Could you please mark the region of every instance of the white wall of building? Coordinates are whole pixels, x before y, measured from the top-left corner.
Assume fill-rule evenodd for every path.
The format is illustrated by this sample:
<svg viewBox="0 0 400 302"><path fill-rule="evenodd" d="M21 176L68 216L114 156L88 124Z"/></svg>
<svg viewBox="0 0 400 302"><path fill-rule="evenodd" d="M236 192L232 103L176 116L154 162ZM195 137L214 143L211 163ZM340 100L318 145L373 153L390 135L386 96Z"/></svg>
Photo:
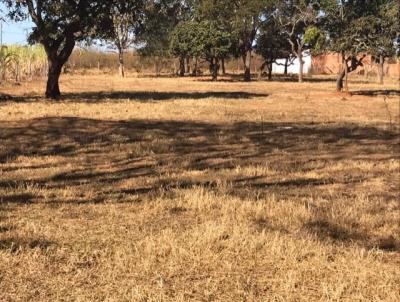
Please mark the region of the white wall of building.
<svg viewBox="0 0 400 302"><path fill-rule="evenodd" d="M310 54L305 53L303 59L304 63L303 68L303 73L306 74L311 70L312 64L312 58ZM276 74L284 74L285 65L285 59L280 59L282 60L278 60L279 65L275 63L273 65L273 73ZM293 63L292 65L288 66L288 73L291 74L298 74L300 69L299 65L299 61L297 58Z"/></svg>

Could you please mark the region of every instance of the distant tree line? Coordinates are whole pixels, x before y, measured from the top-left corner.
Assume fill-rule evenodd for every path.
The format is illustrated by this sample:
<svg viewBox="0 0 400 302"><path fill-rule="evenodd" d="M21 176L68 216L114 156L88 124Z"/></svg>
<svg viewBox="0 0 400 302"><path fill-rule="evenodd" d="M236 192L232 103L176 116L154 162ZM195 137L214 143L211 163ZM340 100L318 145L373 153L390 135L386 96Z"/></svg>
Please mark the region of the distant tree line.
<svg viewBox="0 0 400 302"><path fill-rule="evenodd" d="M362 65L366 54L372 55L378 64L381 82L383 82L383 67L386 59L399 55L400 40L399 9L399 0L101 0L97 1L85 0L66 0L62 1L44 0L0 0L5 6L7 16L15 21L21 21L29 18L35 24L29 36L29 42L42 44L46 53L48 64L48 78L46 92L47 98L56 98L60 97L59 78L63 67L68 60L76 44L84 41L88 43L101 42L113 47L118 52L119 74L124 77L124 55L129 48L136 47L142 56L175 57L179 59L179 76L191 71L195 75L198 71L196 62L207 62L213 80L217 80L220 69L225 73L225 61L229 58L241 58L244 67L243 81L251 81L252 53L258 53L264 60L260 71L266 70L270 79L272 72L272 65L277 62L284 62L285 70L296 58L299 62L298 81L303 82L303 57L305 53L317 53L329 51L340 53L342 58L341 68L337 78L337 90L341 91L347 87L347 75ZM188 70L189 66L193 66L192 71Z"/></svg>

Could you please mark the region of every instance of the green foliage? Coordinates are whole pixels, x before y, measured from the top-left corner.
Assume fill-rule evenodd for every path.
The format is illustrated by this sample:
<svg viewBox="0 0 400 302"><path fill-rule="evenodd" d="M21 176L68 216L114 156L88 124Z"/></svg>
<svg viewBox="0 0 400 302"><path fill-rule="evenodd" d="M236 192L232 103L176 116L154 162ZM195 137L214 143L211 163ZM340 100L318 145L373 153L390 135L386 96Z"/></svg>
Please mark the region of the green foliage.
<svg viewBox="0 0 400 302"><path fill-rule="evenodd" d="M232 42L231 34L224 30L218 23L210 21L202 21L198 22L194 21L187 21L177 25L171 35L170 50L171 54L180 58L191 57L201 58L209 62L212 72L214 81L216 80L218 68L219 68L219 60L225 58L231 50Z"/></svg>
<svg viewBox="0 0 400 302"><path fill-rule="evenodd" d="M392 55L395 51L395 46L394 42L400 32L398 19L399 9L399 2L396 0L385 0L365 1L361 0L347 1L323 0L323 7L324 13L321 24L321 27L329 38L326 47L329 50L347 54L348 55L354 56L362 52L373 54L379 54Z"/></svg>
<svg viewBox="0 0 400 302"><path fill-rule="evenodd" d="M272 63L281 58L287 58L291 56L291 46L288 42L285 36L278 27L275 22L265 22L261 28L258 35L256 43L256 53L262 56L267 63Z"/></svg>
<svg viewBox="0 0 400 302"><path fill-rule="evenodd" d="M198 24L194 50L210 62L214 58L222 59L228 54L231 47L231 35L222 28L216 23L211 21L203 21Z"/></svg>
<svg viewBox="0 0 400 302"><path fill-rule="evenodd" d="M112 46L120 51L124 51L130 47L136 40L136 37L142 29L142 27L144 17L145 1L141 0L128 1L122 0L110 0L108 7L108 12L97 27L95 35L108 42L111 42Z"/></svg>
<svg viewBox="0 0 400 302"><path fill-rule="evenodd" d="M8 16L15 21L25 20L31 18L35 26L30 34L29 39L30 43L40 43L45 44L50 47L62 44L68 35L73 35L75 40L80 40L85 39L93 33L96 26L101 23L98 21L107 14L106 5L110 1L87 1L83 0L77 1L30 0L21 0L17 1L11 0L1 0L8 9Z"/></svg>
<svg viewBox="0 0 400 302"><path fill-rule="evenodd" d="M63 66L67 61L71 54L77 41L83 40L95 36L97 29L102 25L102 20L108 16L108 10L109 0L97 1L81 0L77 1L73 0L65 1L41 0L0 0L8 8L8 16L13 20L18 21L30 18L35 25L30 33L29 38L30 44L39 43L43 45L48 58L48 79L46 89L46 97L54 99L58 98L61 94L59 87L59 79Z"/></svg>
<svg viewBox="0 0 400 302"><path fill-rule="evenodd" d="M172 55L182 57L201 57L210 62L216 58L220 59L226 56L229 52L231 45L231 35L218 26L216 23L209 21L203 21L199 22L193 21L186 21L188 22L183 22L177 25L171 35L171 39L170 50Z"/></svg>
<svg viewBox="0 0 400 302"><path fill-rule="evenodd" d="M193 20L192 12L193 10L193 5L191 1L171 0L165 0L163 1L150 1L146 3L143 15L144 17L142 28L137 37L137 42L139 45L139 54L146 56L168 57L170 53L170 37L176 25L189 20Z"/></svg>
<svg viewBox="0 0 400 302"><path fill-rule="evenodd" d="M193 21L186 22L182 22L177 25L172 32L170 36L170 51L173 56L178 57L185 57L198 56L200 52L198 41L198 23Z"/></svg>
<svg viewBox="0 0 400 302"><path fill-rule="evenodd" d="M374 37L370 39L369 48L369 53L375 56L381 55L385 57L391 57L397 54L398 56L400 52L400 2L395 0L384 0L379 7L378 15L373 17L374 21L374 27L370 34Z"/></svg>
<svg viewBox="0 0 400 302"><path fill-rule="evenodd" d="M304 35L304 41L308 46L309 49L313 52L311 53L316 54L324 50L325 45L326 41L326 37L323 31L321 31L318 27L313 25L306 28Z"/></svg>
<svg viewBox="0 0 400 302"><path fill-rule="evenodd" d="M276 9L273 15L276 23L277 23L281 31L291 45L293 54L296 54L308 48L310 42L316 42L315 38L317 34L316 27L317 17L319 10L319 5L315 2L311 0L295 0L291 1L281 0L276 2ZM311 30L307 34L306 33L307 30Z"/></svg>

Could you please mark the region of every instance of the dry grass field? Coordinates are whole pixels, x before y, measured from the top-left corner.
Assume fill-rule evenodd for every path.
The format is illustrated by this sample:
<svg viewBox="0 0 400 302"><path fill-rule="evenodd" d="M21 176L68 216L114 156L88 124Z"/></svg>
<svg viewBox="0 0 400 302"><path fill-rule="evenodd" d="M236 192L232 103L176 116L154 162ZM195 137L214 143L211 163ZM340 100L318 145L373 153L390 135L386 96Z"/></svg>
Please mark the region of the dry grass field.
<svg viewBox="0 0 400 302"><path fill-rule="evenodd" d="M227 78L216 83L204 79L144 78L130 77L122 80L110 75L62 77L63 100L52 102L42 99L43 81L0 88L0 92L13 95L0 101L0 301L400 301L400 226L399 83L388 80L384 87L353 77L350 84L352 94L340 95L334 93L335 82L326 77L314 78L303 84L287 81L245 83Z"/></svg>

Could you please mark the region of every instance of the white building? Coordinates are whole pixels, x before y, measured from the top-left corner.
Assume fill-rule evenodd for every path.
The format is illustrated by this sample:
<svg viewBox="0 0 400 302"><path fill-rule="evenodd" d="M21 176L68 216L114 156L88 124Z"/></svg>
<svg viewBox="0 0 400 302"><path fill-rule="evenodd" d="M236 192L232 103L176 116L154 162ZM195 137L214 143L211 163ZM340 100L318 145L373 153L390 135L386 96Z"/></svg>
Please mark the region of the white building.
<svg viewBox="0 0 400 302"><path fill-rule="evenodd" d="M306 74L311 70L312 66L312 58L310 54L304 53L303 56L304 65L303 66L303 74ZM273 73L276 74L284 74L285 66L285 59L281 59L276 61L278 62L273 64ZM298 74L300 69L299 65L299 61L300 60L296 59L295 60L289 67L288 65L288 74Z"/></svg>

